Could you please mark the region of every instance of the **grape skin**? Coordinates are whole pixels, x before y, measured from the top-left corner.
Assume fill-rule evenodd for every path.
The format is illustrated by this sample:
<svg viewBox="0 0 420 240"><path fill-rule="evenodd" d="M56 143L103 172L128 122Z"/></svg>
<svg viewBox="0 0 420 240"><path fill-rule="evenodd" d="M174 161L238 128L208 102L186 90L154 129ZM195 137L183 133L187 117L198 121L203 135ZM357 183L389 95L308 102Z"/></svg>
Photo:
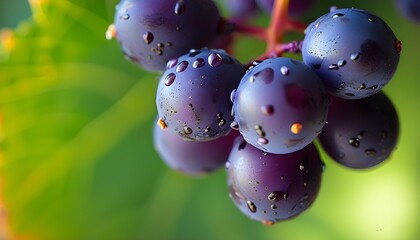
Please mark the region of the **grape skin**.
<svg viewBox="0 0 420 240"><path fill-rule="evenodd" d="M327 118L328 106L327 96L325 88L318 76L307 66L301 62L287 58L266 59L254 67L244 76L234 95L233 111L240 130L246 141L264 151L279 154L284 154L296 151L301 149L313 141L322 129Z"/></svg>
<svg viewBox="0 0 420 240"><path fill-rule="evenodd" d="M378 92L390 81L394 74L398 65L401 48L401 42L397 40L394 34L387 24L378 17L366 11L358 9L338 9L321 17L308 27L303 43L302 50L303 61L315 71L321 78L324 82L330 94L346 99L361 99L372 95Z"/></svg>
<svg viewBox="0 0 420 240"><path fill-rule="evenodd" d="M349 168L360 169L370 168L379 164L388 159L397 144L399 133L399 122L396 110L389 98L382 92L380 92L370 97L358 100L346 100L338 98L331 98L328 121L319 137L320 142L324 150L338 163Z"/></svg>
<svg viewBox="0 0 420 240"><path fill-rule="evenodd" d="M242 64L222 50L214 50L205 49L193 51L169 62L169 68L162 76L158 86L156 97L156 103L159 116L168 128L176 132L184 138L196 141L202 141L211 140L226 135L231 130L230 124L233 120L231 113L232 103L230 100L230 93L236 88L245 72L245 70Z"/></svg>
<svg viewBox="0 0 420 240"><path fill-rule="evenodd" d="M233 131L226 136L224 136L212 141L196 142L198 141L187 141L168 129L162 129L156 124L153 131L154 143L156 150L163 161L172 169L189 176L202 176L216 171L225 165L232 147L234 140L239 134L235 131Z"/></svg>
<svg viewBox="0 0 420 240"><path fill-rule="evenodd" d="M152 1L136 0L122 0L117 6L114 22L116 32L116 36L126 57L143 68L150 71L164 71L168 60L181 56L193 48L200 48L210 46L217 36L221 17L217 7L213 1L209 0L156 0Z"/></svg>
<svg viewBox="0 0 420 240"><path fill-rule="evenodd" d="M264 223L268 225L295 217L309 208L316 198L320 188L323 168L323 163L320 159L317 149L312 143L301 150L290 154L272 154L266 153L256 148L244 141L242 137L238 137L235 141L235 143L226 166L227 168L228 184L231 198L240 211L250 218Z"/></svg>

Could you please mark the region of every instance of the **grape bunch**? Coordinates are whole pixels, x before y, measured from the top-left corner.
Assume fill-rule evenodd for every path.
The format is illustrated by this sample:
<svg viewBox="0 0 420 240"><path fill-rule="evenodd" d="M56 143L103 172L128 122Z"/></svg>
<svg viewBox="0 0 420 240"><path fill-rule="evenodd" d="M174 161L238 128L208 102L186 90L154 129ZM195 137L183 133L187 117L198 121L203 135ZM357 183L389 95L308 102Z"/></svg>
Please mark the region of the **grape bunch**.
<svg viewBox="0 0 420 240"><path fill-rule="evenodd" d="M154 143L158 154L169 167L190 176L206 175L225 167L230 198L239 210L250 218L269 225L296 217L311 206L318 194L325 165L318 152L323 149L337 164L350 169L364 169L377 166L389 158L397 144L399 133L399 121L397 111L392 102L382 90L393 77L397 69L403 45L387 24L380 17L361 9L332 7L329 12L307 25L288 16L297 16L315 5L317 1L287 0L250 0L244 1L226 0L222 2L230 15L222 16L219 3L209 0L122 0L117 6L114 22L105 33L108 39L117 39L123 53L129 60L145 70L160 74L156 95L157 123L153 129ZM239 61L233 49L240 36L255 37L266 42L267 49L259 56L244 62ZM248 20L261 9L271 14L269 27L251 26ZM304 37L291 42L284 42L284 36L290 32L301 33ZM285 57L285 53L296 54L297 58Z"/></svg>

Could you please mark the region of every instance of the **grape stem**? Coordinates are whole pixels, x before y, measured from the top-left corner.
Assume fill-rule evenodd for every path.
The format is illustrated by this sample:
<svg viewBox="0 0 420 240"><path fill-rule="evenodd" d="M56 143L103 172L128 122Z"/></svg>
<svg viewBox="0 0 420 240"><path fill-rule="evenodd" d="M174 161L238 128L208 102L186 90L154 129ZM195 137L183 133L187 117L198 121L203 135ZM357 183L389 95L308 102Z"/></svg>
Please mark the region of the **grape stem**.
<svg viewBox="0 0 420 240"><path fill-rule="evenodd" d="M296 32L304 34L307 24L288 18L288 12L289 0L275 0L271 15L269 26L265 28L264 27L252 26L244 22L239 22L231 21L232 31L241 34L256 38L265 41L267 44L265 52L256 59L261 60L282 56L285 52L296 53L300 53L302 42L300 41L295 41L288 43L283 43L283 39L286 32Z"/></svg>

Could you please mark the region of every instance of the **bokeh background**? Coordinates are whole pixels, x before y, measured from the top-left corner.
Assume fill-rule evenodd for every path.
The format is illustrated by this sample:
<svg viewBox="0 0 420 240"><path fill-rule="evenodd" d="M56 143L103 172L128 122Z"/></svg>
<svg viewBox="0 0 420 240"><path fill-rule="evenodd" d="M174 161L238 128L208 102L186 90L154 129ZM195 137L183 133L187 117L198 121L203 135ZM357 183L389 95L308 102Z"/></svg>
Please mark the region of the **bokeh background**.
<svg viewBox="0 0 420 240"><path fill-rule="evenodd" d="M327 166L319 196L311 208L296 219L267 227L242 215L229 198L224 169L206 177L192 178L175 172L166 167L155 152L151 134L156 112L154 101L158 75L145 72L124 59L116 41L106 41L104 32L113 19L116 0L0 0L0 152L0 239L38 239L47 240L86 239L93 240L122 239L126 240L195 239L263 240L276 239L402 239L420 239L420 149L419 145L420 125L420 26L404 18L396 9L393 1L369 1L319 0L315 8L300 18L304 22L309 23L328 11L331 6L364 8L383 18L403 43L403 49L398 70L394 78L384 90L395 104L401 121L401 134L397 148L388 161L378 167L358 172L339 166L323 154ZM264 43L244 36L236 46L237 56L244 62L264 51ZM253 24L265 26L269 19L266 14L255 19ZM290 35L289 39L303 39L301 34Z"/></svg>

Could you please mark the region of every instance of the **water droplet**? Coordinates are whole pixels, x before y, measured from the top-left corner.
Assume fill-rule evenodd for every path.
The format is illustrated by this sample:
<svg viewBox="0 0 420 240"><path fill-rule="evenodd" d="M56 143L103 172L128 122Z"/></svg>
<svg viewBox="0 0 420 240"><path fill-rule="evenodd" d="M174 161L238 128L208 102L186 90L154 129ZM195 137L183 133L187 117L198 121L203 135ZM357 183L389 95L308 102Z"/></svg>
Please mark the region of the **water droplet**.
<svg viewBox="0 0 420 240"><path fill-rule="evenodd" d="M218 123L218 126L221 127L225 125L226 121L225 119L220 119Z"/></svg>
<svg viewBox="0 0 420 240"><path fill-rule="evenodd" d="M254 75L255 81L262 81L267 84L271 83L273 81L274 73L273 69L271 68L265 68Z"/></svg>
<svg viewBox="0 0 420 240"><path fill-rule="evenodd" d="M177 59L172 59L168 61L167 64L167 69L168 69L172 68L176 66L178 61Z"/></svg>
<svg viewBox="0 0 420 240"><path fill-rule="evenodd" d="M192 49L189 51L189 57L194 57L201 53L201 51L200 50Z"/></svg>
<svg viewBox="0 0 420 240"><path fill-rule="evenodd" d="M203 58L200 58L196 59L193 63L193 67L195 68L199 68L205 65L205 62Z"/></svg>
<svg viewBox="0 0 420 240"><path fill-rule="evenodd" d="M143 39L146 44L151 44L154 39L154 35L150 32L145 32L143 35Z"/></svg>
<svg viewBox="0 0 420 240"><path fill-rule="evenodd" d="M374 90L378 88L378 85L374 85L368 88L366 89L370 90Z"/></svg>
<svg viewBox="0 0 420 240"><path fill-rule="evenodd" d="M369 17L368 16L368 21L371 22L375 22L375 20L373 18Z"/></svg>
<svg viewBox="0 0 420 240"><path fill-rule="evenodd" d="M127 20L131 17L130 16L127 12L125 15L124 13L121 17L122 19Z"/></svg>
<svg viewBox="0 0 420 240"><path fill-rule="evenodd" d="M184 11L185 13L186 8L186 4L185 4L184 0L179 0L176 4L174 10L174 11L176 15L181 15Z"/></svg>
<svg viewBox="0 0 420 240"><path fill-rule="evenodd" d="M159 118L157 122L157 124L161 127L159 128L163 129L167 128L167 125L165 121L161 118Z"/></svg>
<svg viewBox="0 0 420 240"><path fill-rule="evenodd" d="M249 210L253 213L255 213L257 211L257 207L256 206L253 202L249 201L247 201L247 205Z"/></svg>
<svg viewBox="0 0 420 240"><path fill-rule="evenodd" d="M330 70L338 70L339 68L337 64L332 64L327 68Z"/></svg>
<svg viewBox="0 0 420 240"><path fill-rule="evenodd" d="M264 138L266 137L261 137L259 138L258 139L258 143L261 145L265 145L269 143L268 139Z"/></svg>
<svg viewBox="0 0 420 240"><path fill-rule="evenodd" d="M225 169L228 170L230 166L230 161L227 161L225 164Z"/></svg>
<svg viewBox="0 0 420 240"><path fill-rule="evenodd" d="M269 207L272 207L270 208L274 210L278 208L275 204L273 204Z"/></svg>
<svg viewBox="0 0 420 240"><path fill-rule="evenodd" d="M265 105L261 107L261 110L263 114L268 115L273 115L274 113L274 107L271 105Z"/></svg>
<svg viewBox="0 0 420 240"><path fill-rule="evenodd" d="M396 41L395 39L395 45L394 43L396 51L399 56L402 50L402 43L401 41L397 39Z"/></svg>
<svg viewBox="0 0 420 240"><path fill-rule="evenodd" d="M319 70L321 68L321 64L314 64L313 67L314 69Z"/></svg>
<svg viewBox="0 0 420 240"><path fill-rule="evenodd" d="M358 59L360 55L360 52L355 52L351 54L350 59L353 61Z"/></svg>
<svg viewBox="0 0 420 240"><path fill-rule="evenodd" d="M300 170L303 171L305 167L304 166L302 162L299 167Z"/></svg>
<svg viewBox="0 0 420 240"><path fill-rule="evenodd" d="M339 86L339 89L344 89L346 84L344 83L346 82L341 82Z"/></svg>
<svg viewBox="0 0 420 240"><path fill-rule="evenodd" d="M360 145L360 140L357 138L353 138L349 139L349 144L356 148L358 148Z"/></svg>
<svg viewBox="0 0 420 240"><path fill-rule="evenodd" d="M255 76L251 76L249 79L249 80L251 83L255 82Z"/></svg>
<svg viewBox="0 0 420 240"><path fill-rule="evenodd" d="M366 155L369 156L375 156L377 152L375 149L366 149L365 152Z"/></svg>
<svg viewBox="0 0 420 240"><path fill-rule="evenodd" d="M224 113L221 112L217 113L216 117L219 119L222 119L223 118L223 114Z"/></svg>
<svg viewBox="0 0 420 240"><path fill-rule="evenodd" d="M291 126L290 130L292 133L297 135L298 134L302 131L303 127L304 126L300 123L295 123Z"/></svg>
<svg viewBox="0 0 420 240"><path fill-rule="evenodd" d="M212 128L208 127L203 131L207 133L211 131L211 129Z"/></svg>
<svg viewBox="0 0 420 240"><path fill-rule="evenodd" d="M114 24L113 24L109 25L109 26L105 34L105 36L107 40L111 40L116 37L116 29Z"/></svg>
<svg viewBox="0 0 420 240"><path fill-rule="evenodd" d="M192 129L190 127L186 126L183 128L185 134L189 135L192 134Z"/></svg>
<svg viewBox="0 0 420 240"><path fill-rule="evenodd" d="M337 63L338 67L342 67L346 65L347 62L344 60L339 60Z"/></svg>
<svg viewBox="0 0 420 240"><path fill-rule="evenodd" d="M344 16L344 14L340 13L336 13L338 14L334 14L332 17L333 19Z"/></svg>
<svg viewBox="0 0 420 240"><path fill-rule="evenodd" d="M366 85L365 84L361 84L358 89L358 90L362 90L366 88Z"/></svg>
<svg viewBox="0 0 420 240"><path fill-rule="evenodd" d="M236 89L232 90L232 91L230 95L230 99L232 103L233 103L235 99Z"/></svg>
<svg viewBox="0 0 420 240"><path fill-rule="evenodd" d="M230 126L233 130L239 130L239 124L238 123L234 121L234 122L231 123Z"/></svg>
<svg viewBox="0 0 420 240"><path fill-rule="evenodd" d="M208 58L208 62L211 67L217 67L221 65L223 61L223 59L221 55L217 53L211 53Z"/></svg>
<svg viewBox="0 0 420 240"><path fill-rule="evenodd" d="M274 191L270 193L267 198L268 198L269 201L276 202L281 200L280 198L283 196L280 196L284 194L278 191Z"/></svg>
<svg viewBox="0 0 420 240"><path fill-rule="evenodd" d="M290 70L285 66L282 66L280 69L280 70L283 76L284 75L285 76L289 74Z"/></svg>
<svg viewBox="0 0 420 240"><path fill-rule="evenodd" d="M176 69L176 72L181 72L185 71L188 66L188 62L187 61L183 61L181 62L180 62Z"/></svg>
<svg viewBox="0 0 420 240"><path fill-rule="evenodd" d="M165 44L169 47L173 46L173 43L172 42L168 42Z"/></svg>
<svg viewBox="0 0 420 240"><path fill-rule="evenodd" d="M164 82L166 86L171 86L175 80L176 76L174 73L169 73L165 78Z"/></svg>

